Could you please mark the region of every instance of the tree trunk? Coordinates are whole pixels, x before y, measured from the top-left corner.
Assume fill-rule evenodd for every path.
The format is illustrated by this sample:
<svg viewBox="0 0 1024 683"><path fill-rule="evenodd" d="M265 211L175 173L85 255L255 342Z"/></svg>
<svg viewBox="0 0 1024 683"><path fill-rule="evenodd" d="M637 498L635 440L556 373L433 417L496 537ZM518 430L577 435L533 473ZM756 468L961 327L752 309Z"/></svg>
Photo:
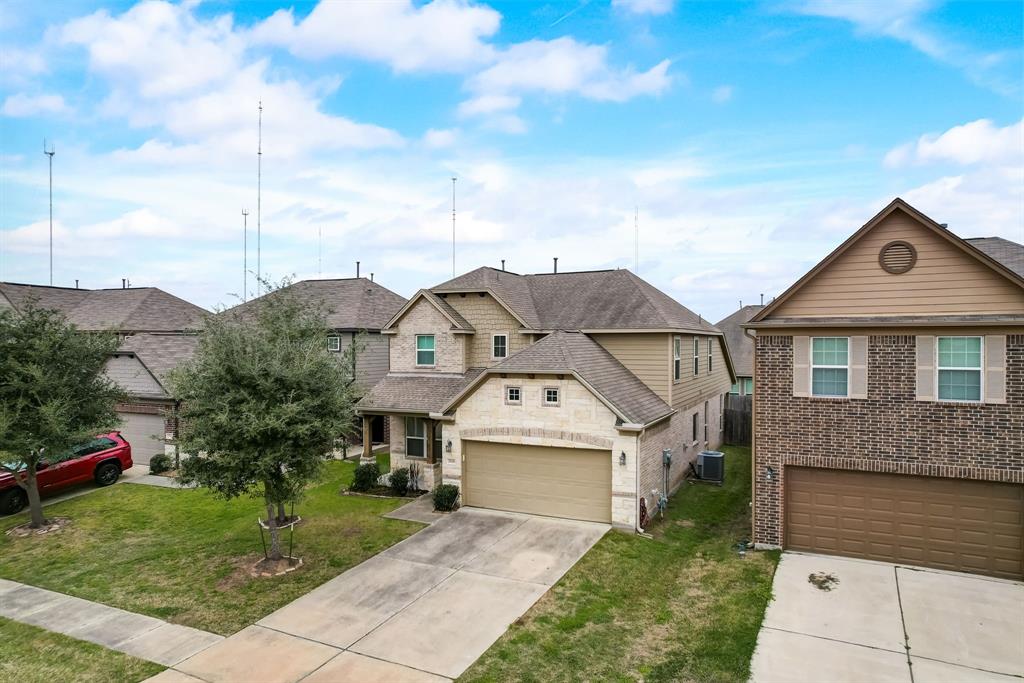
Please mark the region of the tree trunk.
<svg viewBox="0 0 1024 683"><path fill-rule="evenodd" d="M46 524L39 493L36 471L35 469L36 463L32 461L26 469L26 476L25 487L29 503L30 513L30 528L40 528Z"/></svg>
<svg viewBox="0 0 1024 683"><path fill-rule="evenodd" d="M277 520L278 524L285 525L288 521L288 516L287 516L285 503L282 501L277 502Z"/></svg>
<svg viewBox="0 0 1024 683"><path fill-rule="evenodd" d="M273 560L278 560L282 559L279 529L275 518L274 501L271 500L269 494L272 489L271 483L267 482L264 484L265 490L265 499L267 515L267 525L270 538L270 544L268 552L268 559Z"/></svg>

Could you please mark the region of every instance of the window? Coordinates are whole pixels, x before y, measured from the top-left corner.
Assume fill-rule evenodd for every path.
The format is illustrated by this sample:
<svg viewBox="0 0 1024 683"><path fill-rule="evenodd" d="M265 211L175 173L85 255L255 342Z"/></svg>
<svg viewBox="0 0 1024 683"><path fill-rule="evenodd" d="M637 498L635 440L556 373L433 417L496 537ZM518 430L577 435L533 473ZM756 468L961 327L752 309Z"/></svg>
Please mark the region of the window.
<svg viewBox="0 0 1024 683"><path fill-rule="evenodd" d="M439 422L434 422L434 429L433 457L435 462L440 462L443 452L442 424Z"/></svg>
<svg viewBox="0 0 1024 683"><path fill-rule="evenodd" d="M521 405L521 387L515 386L506 386L505 393L506 403L512 405Z"/></svg>
<svg viewBox="0 0 1024 683"><path fill-rule="evenodd" d="M980 401L982 394L981 384L982 366L982 337L939 337L937 346L938 354L938 400L967 401Z"/></svg>
<svg viewBox="0 0 1024 683"><path fill-rule="evenodd" d="M559 403L559 389L554 387L547 387L543 389L544 405L553 406L557 406Z"/></svg>
<svg viewBox="0 0 1024 683"><path fill-rule="evenodd" d="M508 352L507 335L503 334L496 334L492 336L492 357L496 359L499 358L505 358Z"/></svg>
<svg viewBox="0 0 1024 683"><path fill-rule="evenodd" d="M327 347L330 352L338 352L341 350L340 337L333 335L327 337Z"/></svg>
<svg viewBox="0 0 1024 683"><path fill-rule="evenodd" d="M729 392L731 394L738 395L740 392L740 382L736 382L731 385Z"/></svg>
<svg viewBox="0 0 1024 683"><path fill-rule="evenodd" d="M681 338L677 336L678 337L674 337L673 348L673 377L674 381L679 381L681 378Z"/></svg>
<svg viewBox="0 0 1024 683"><path fill-rule="evenodd" d="M408 417L405 419L406 435L406 455L412 457L426 457L426 420L422 418Z"/></svg>
<svg viewBox="0 0 1024 683"><path fill-rule="evenodd" d="M713 370L713 339L708 337L707 342L707 359L708 373L710 374Z"/></svg>
<svg viewBox="0 0 1024 683"><path fill-rule="evenodd" d="M848 396L849 339L845 337L814 337L812 341L812 396L829 396L844 397Z"/></svg>
<svg viewBox="0 0 1024 683"><path fill-rule="evenodd" d="M698 413L694 412L692 416L692 436L691 440L693 443L697 443L698 427Z"/></svg>
<svg viewBox="0 0 1024 683"><path fill-rule="evenodd" d="M705 401L704 406L703 422L704 434L704 441L707 442L708 440L708 422L709 406L709 402Z"/></svg>
<svg viewBox="0 0 1024 683"><path fill-rule="evenodd" d="M725 401L724 394L720 395L719 408L719 424L718 426L720 435L724 432L724 419Z"/></svg>
<svg viewBox="0 0 1024 683"><path fill-rule="evenodd" d="M696 376L699 374L699 340L696 336L693 339L693 375Z"/></svg>
<svg viewBox="0 0 1024 683"><path fill-rule="evenodd" d="M743 389L743 395L752 395L754 391L753 386L753 379L749 377L742 379Z"/></svg>
<svg viewBox="0 0 1024 683"><path fill-rule="evenodd" d="M416 366L426 366L431 367L435 365L435 340L434 335L416 335Z"/></svg>

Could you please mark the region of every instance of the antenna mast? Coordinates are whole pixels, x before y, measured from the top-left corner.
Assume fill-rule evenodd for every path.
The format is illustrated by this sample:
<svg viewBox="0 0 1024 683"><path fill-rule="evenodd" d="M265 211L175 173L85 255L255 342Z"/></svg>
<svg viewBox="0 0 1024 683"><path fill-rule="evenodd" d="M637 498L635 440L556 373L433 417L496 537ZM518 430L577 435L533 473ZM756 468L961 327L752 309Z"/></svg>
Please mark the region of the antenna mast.
<svg viewBox="0 0 1024 683"><path fill-rule="evenodd" d="M454 176L451 178L452 182L452 269L453 279L456 275L456 258L455 254L456 234L456 216L455 193L455 186L457 178Z"/></svg>
<svg viewBox="0 0 1024 683"><path fill-rule="evenodd" d="M243 302L247 301L247 217L249 213L244 207L241 212L243 216Z"/></svg>
<svg viewBox="0 0 1024 683"><path fill-rule="evenodd" d="M48 156L49 166L49 285L53 286L53 211L52 188L52 168L53 158L55 154L55 148L51 142L48 150L46 140L44 137L43 146L43 153Z"/></svg>
<svg viewBox="0 0 1024 683"><path fill-rule="evenodd" d="M258 183L257 206L257 293L259 294L262 288L261 269L261 171L262 149L262 102L260 98L258 108L259 112L258 119Z"/></svg>
<svg viewBox="0 0 1024 683"><path fill-rule="evenodd" d="M635 261L634 270L634 274L639 274L639 236L638 213L638 206L635 206L634 221L634 263Z"/></svg>
<svg viewBox="0 0 1024 683"><path fill-rule="evenodd" d="M318 275L322 276L322 225L318 229Z"/></svg>

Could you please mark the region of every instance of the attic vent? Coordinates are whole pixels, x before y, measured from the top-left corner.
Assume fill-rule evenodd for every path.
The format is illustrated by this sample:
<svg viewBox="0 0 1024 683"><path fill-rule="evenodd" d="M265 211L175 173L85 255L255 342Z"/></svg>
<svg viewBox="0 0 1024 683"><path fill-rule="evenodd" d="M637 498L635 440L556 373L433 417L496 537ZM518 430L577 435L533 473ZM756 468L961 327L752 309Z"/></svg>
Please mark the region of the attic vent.
<svg viewBox="0 0 1024 683"><path fill-rule="evenodd" d="M879 255L879 262L882 268L886 271L893 274L901 274L907 272L915 265L917 257L916 251L912 245L904 241L897 240L886 244L882 249Z"/></svg>

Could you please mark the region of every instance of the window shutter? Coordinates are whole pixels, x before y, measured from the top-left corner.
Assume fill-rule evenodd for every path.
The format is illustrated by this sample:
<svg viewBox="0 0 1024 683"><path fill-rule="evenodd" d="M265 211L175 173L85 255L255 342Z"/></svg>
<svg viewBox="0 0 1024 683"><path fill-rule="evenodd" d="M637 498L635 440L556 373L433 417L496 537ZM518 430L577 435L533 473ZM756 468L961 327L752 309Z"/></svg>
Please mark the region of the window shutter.
<svg viewBox="0 0 1024 683"><path fill-rule="evenodd" d="M935 401L937 395L935 365L935 336L916 336L917 357L916 362L916 399L922 401Z"/></svg>
<svg viewBox="0 0 1024 683"><path fill-rule="evenodd" d="M1005 403L1006 365L1006 337L1002 335L990 335L985 337L985 360L984 401L988 403Z"/></svg>
<svg viewBox="0 0 1024 683"><path fill-rule="evenodd" d="M809 396L810 391L809 362L810 358L809 347L809 336L793 336L793 395L798 397L805 396Z"/></svg>
<svg viewBox="0 0 1024 683"><path fill-rule="evenodd" d="M850 378L849 393L851 399L867 399L867 362L868 336L851 336L850 341Z"/></svg>

